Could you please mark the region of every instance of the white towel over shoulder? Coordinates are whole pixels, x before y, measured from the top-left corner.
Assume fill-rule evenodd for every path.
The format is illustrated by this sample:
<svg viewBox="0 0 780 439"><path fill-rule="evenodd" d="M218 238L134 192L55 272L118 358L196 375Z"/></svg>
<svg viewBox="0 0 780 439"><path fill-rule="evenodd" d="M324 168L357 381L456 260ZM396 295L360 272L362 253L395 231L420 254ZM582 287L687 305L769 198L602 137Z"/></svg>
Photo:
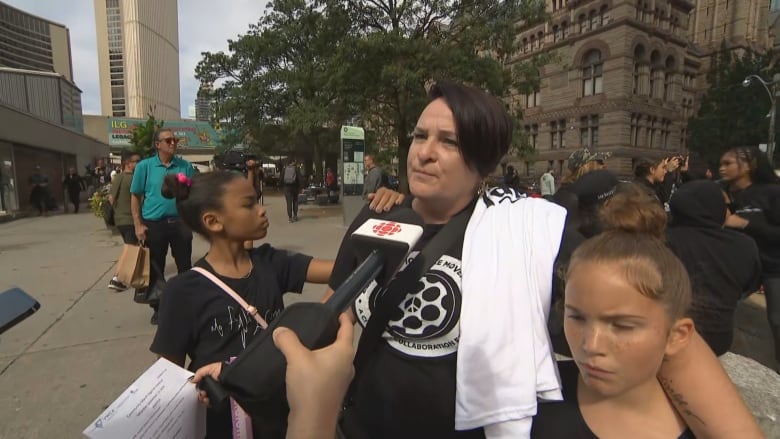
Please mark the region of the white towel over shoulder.
<svg viewBox="0 0 780 439"><path fill-rule="evenodd" d="M536 414L537 400L562 400L559 379L546 325L551 300L553 265L559 249L566 215L565 209L545 200L520 197L513 193L494 188L479 200L467 227L463 247L462 301L456 379L456 429L463 430L483 427L488 438L529 438L532 417Z"/></svg>

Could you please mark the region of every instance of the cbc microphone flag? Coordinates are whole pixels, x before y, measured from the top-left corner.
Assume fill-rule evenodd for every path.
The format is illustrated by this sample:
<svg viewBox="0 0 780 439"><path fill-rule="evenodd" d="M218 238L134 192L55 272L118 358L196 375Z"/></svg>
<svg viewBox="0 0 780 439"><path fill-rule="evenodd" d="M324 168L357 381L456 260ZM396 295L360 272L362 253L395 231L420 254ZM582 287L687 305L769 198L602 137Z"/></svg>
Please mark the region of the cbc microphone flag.
<svg viewBox="0 0 780 439"><path fill-rule="evenodd" d="M378 219L369 219L352 234L360 237L379 239L391 241L411 247L417 242L422 235L423 231L422 227L418 225Z"/></svg>

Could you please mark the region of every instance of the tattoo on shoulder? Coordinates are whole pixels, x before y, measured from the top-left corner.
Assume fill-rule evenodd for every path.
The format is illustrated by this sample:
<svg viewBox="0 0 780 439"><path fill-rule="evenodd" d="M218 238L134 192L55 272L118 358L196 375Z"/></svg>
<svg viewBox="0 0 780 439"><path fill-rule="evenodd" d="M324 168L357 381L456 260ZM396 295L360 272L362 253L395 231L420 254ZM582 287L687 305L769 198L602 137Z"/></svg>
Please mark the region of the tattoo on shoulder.
<svg viewBox="0 0 780 439"><path fill-rule="evenodd" d="M673 403L678 411L688 419L694 419L706 427L706 423L690 409L689 404L682 395L673 388L673 380L661 377L658 378L667 395Z"/></svg>

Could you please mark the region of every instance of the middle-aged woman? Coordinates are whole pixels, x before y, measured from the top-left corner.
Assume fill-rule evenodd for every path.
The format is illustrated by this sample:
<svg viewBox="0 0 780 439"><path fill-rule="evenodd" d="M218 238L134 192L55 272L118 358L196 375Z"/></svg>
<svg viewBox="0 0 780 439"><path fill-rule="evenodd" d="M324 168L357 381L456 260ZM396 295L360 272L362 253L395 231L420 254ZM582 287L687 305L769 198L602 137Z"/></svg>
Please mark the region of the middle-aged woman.
<svg viewBox="0 0 780 439"><path fill-rule="evenodd" d="M480 190L486 177L494 170L511 143L512 123L502 102L473 87L439 83L430 89L431 100L418 119L407 159L411 198L405 203L425 221L424 233L417 250L433 239L464 210L470 216L464 233L451 241L448 249L421 275L397 305L388 301L393 292L371 284L354 302L354 317L365 328L372 329L372 318L381 325L377 343L371 343L364 328L356 358L356 374L341 427L346 438L435 438L529 437L532 417L538 400L562 398L546 329L555 266L569 257L564 209L541 199L525 199L509 189ZM698 335L693 334L690 345L663 364L659 376L678 410L697 437L762 437L758 427L712 352ZM359 262L348 236L369 218L383 217L366 208L357 216L340 247L327 296L346 279ZM413 251L408 267L415 267Z"/></svg>
<svg viewBox="0 0 780 439"><path fill-rule="evenodd" d="M762 280L766 301L767 314L774 340L775 350L776 370L780 371L780 184L765 154L755 147L738 147L727 151L721 158L719 171L723 182L730 197L731 203L729 207L732 214L727 216L725 226L740 230L754 238L758 247L762 266Z"/></svg>

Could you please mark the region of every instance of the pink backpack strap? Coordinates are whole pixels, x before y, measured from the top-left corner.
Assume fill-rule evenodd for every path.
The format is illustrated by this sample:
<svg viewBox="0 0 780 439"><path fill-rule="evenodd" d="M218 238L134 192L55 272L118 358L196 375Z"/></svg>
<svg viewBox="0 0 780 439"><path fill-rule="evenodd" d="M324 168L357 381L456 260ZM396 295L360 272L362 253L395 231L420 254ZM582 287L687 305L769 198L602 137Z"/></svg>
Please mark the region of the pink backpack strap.
<svg viewBox="0 0 780 439"><path fill-rule="evenodd" d="M256 307L250 305L237 293L211 272L201 267L193 267L192 270L199 273L211 281L240 304L241 307L256 320L258 324L262 329L266 329L268 327L268 323L260 316Z"/></svg>

